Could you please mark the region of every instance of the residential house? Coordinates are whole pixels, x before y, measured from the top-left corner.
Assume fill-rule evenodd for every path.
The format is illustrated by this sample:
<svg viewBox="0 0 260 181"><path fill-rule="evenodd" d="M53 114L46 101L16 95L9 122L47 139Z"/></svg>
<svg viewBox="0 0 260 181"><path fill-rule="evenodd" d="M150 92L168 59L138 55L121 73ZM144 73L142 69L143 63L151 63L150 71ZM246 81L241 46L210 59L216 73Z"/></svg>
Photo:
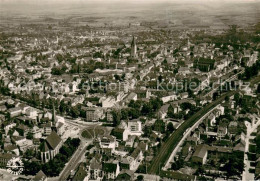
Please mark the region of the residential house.
<svg viewBox="0 0 260 181"><path fill-rule="evenodd" d="M121 157L120 164L120 168L123 169L131 170L135 170L136 167L135 166L134 158L130 156L124 156L126 157Z"/></svg>
<svg viewBox="0 0 260 181"><path fill-rule="evenodd" d="M123 181L130 180L134 180L135 176L134 177L134 172L130 170L125 169L121 170L121 171L118 175L116 179L116 181Z"/></svg>
<svg viewBox="0 0 260 181"><path fill-rule="evenodd" d="M86 109L86 120L89 121L97 121L103 117L103 110L101 108L97 107L89 107L87 108Z"/></svg>
<svg viewBox="0 0 260 181"><path fill-rule="evenodd" d="M20 107L14 107L16 108L12 108L8 110L8 114L9 113L11 118L21 115L22 111Z"/></svg>
<svg viewBox="0 0 260 181"><path fill-rule="evenodd" d="M117 141L116 141L115 137L114 137L110 135L106 136L103 136L98 138L101 150L102 149L111 149L112 152L116 150L115 149L118 145Z"/></svg>
<svg viewBox="0 0 260 181"><path fill-rule="evenodd" d="M60 122L58 122L57 125L56 129L57 127L57 131L58 135L63 135L63 134L65 131L65 127L64 123Z"/></svg>
<svg viewBox="0 0 260 181"><path fill-rule="evenodd" d="M25 137L19 136L13 136L12 139L15 143L20 149L22 152L25 152L26 150L31 148L35 146L34 145L32 141L33 140L26 139Z"/></svg>
<svg viewBox="0 0 260 181"><path fill-rule="evenodd" d="M43 127L43 135L47 136L51 134L52 130L52 128L50 127L52 127L51 123L46 123L48 124L44 124Z"/></svg>
<svg viewBox="0 0 260 181"><path fill-rule="evenodd" d="M135 119L133 120L129 120L127 124L127 128L126 126L124 133L123 134L123 141L126 141L127 140L129 135L141 136L143 132L142 131L142 124L140 120L139 119Z"/></svg>
<svg viewBox="0 0 260 181"><path fill-rule="evenodd" d="M103 178L102 163L94 157L94 158L90 160L89 166L87 166L87 171L89 176L89 180L101 180Z"/></svg>
<svg viewBox="0 0 260 181"><path fill-rule="evenodd" d="M31 118L35 118L35 120L38 114L39 113L35 110L37 109L32 108L28 108L28 110L27 108L25 112L27 116Z"/></svg>
<svg viewBox="0 0 260 181"><path fill-rule="evenodd" d="M180 67L178 71L178 74L187 75L185 74L190 74L191 72L190 73L190 68L186 67Z"/></svg>
<svg viewBox="0 0 260 181"><path fill-rule="evenodd" d="M111 97L107 97L109 98L103 98L105 99L101 100L102 104L102 107L105 108L110 108L114 106L116 102L115 98Z"/></svg>
<svg viewBox="0 0 260 181"><path fill-rule="evenodd" d="M192 160L193 162L202 164L202 165L206 163L208 152L207 147L204 145L198 145L196 148L196 149L192 157Z"/></svg>
<svg viewBox="0 0 260 181"><path fill-rule="evenodd" d="M35 125L32 129L32 131L31 131L33 135L33 138L42 138L42 130L36 126Z"/></svg>
<svg viewBox="0 0 260 181"><path fill-rule="evenodd" d="M120 172L119 162L115 160L112 162L107 162L103 163L104 178L108 180L112 179L116 179L116 178Z"/></svg>
<svg viewBox="0 0 260 181"><path fill-rule="evenodd" d="M7 153L0 153L0 168L6 168L6 166L9 160L10 160L15 156L13 154Z"/></svg>
<svg viewBox="0 0 260 181"><path fill-rule="evenodd" d="M10 129L14 128L16 125L16 123L7 123L9 124L5 125L4 129L5 131L6 136L7 135Z"/></svg>
<svg viewBox="0 0 260 181"><path fill-rule="evenodd" d="M133 159L132 164L131 162L133 169L133 171L136 171L138 168L141 162L143 161L144 157L142 149L139 147L138 147L132 152L131 156Z"/></svg>
<svg viewBox="0 0 260 181"><path fill-rule="evenodd" d="M171 101L177 100L177 95L175 93L171 92L167 93L170 95L166 96L165 96L160 99L164 102L162 103L165 103Z"/></svg>
<svg viewBox="0 0 260 181"><path fill-rule="evenodd" d="M41 169L35 176L33 179L33 181L47 181L48 180L47 177Z"/></svg>
<svg viewBox="0 0 260 181"><path fill-rule="evenodd" d="M4 146L4 151L8 153L15 153L18 157L20 155L19 152L19 150L17 146L13 144L5 143Z"/></svg>
<svg viewBox="0 0 260 181"><path fill-rule="evenodd" d="M165 104L167 105L163 105L159 110L158 113L158 117L159 119L163 119L166 118L168 110L169 104Z"/></svg>
<svg viewBox="0 0 260 181"><path fill-rule="evenodd" d="M227 127L225 126L220 125L218 126L217 135L219 139L220 137L220 139L226 136L228 132Z"/></svg>

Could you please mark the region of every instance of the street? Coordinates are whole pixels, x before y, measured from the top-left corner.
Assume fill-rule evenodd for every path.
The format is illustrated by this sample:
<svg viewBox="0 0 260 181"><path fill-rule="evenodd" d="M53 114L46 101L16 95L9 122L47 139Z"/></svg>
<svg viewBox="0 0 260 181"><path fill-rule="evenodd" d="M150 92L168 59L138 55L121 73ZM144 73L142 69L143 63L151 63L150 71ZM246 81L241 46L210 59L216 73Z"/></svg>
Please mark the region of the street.
<svg viewBox="0 0 260 181"><path fill-rule="evenodd" d="M248 160L248 156L247 153L249 150L249 141L250 139L254 139L255 136L251 136L251 133L255 131L260 124L260 118L258 117L256 117L257 122L254 125L250 125L252 124L246 121L247 132L245 140L246 144L245 146L244 159L245 170L243 172L242 177L242 181L253 180L254 180L254 174L249 172L249 169L254 167L251 167L250 164L250 160Z"/></svg>
<svg viewBox="0 0 260 181"><path fill-rule="evenodd" d="M85 154L86 148L91 142L81 142L80 146L78 148L71 158L69 162L66 164L64 168L60 174L59 180L66 180L69 176L71 172L71 171L75 171L75 170L77 167L82 158Z"/></svg>

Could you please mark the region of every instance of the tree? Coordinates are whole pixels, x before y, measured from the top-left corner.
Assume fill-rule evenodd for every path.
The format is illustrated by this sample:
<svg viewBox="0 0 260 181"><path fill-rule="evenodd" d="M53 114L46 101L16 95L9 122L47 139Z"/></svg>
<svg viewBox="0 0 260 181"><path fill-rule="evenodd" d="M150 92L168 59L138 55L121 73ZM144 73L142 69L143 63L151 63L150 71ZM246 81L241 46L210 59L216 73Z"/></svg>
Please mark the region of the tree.
<svg viewBox="0 0 260 181"><path fill-rule="evenodd" d="M121 119L128 119L128 109L122 109L121 112Z"/></svg>
<svg viewBox="0 0 260 181"><path fill-rule="evenodd" d="M258 84L257 89L257 93L260 93L260 84Z"/></svg>
<svg viewBox="0 0 260 181"><path fill-rule="evenodd" d="M225 98L225 101L229 101L229 97L227 95Z"/></svg>
<svg viewBox="0 0 260 181"><path fill-rule="evenodd" d="M156 120L154 124L154 130L159 132L164 133L165 131L165 122L164 124L163 120L159 120L161 119L157 120Z"/></svg>
<svg viewBox="0 0 260 181"><path fill-rule="evenodd" d="M162 75L159 75L158 79L161 84L163 78Z"/></svg>
<svg viewBox="0 0 260 181"><path fill-rule="evenodd" d="M175 116L174 108L170 105L168 108L167 116L171 118L174 118Z"/></svg>
<svg viewBox="0 0 260 181"><path fill-rule="evenodd" d="M77 118L79 116L80 112L77 106L73 106L75 107L71 107L70 113L73 118Z"/></svg>
<svg viewBox="0 0 260 181"><path fill-rule="evenodd" d="M134 108L130 109L129 108L128 115L128 116L132 118L133 119L138 119L136 118L140 117L140 111L137 109L132 109Z"/></svg>
<svg viewBox="0 0 260 181"><path fill-rule="evenodd" d="M218 94L219 93L215 92L213 94L213 100L216 100L218 96Z"/></svg>
<svg viewBox="0 0 260 181"><path fill-rule="evenodd" d="M115 111L117 110L113 111L112 110L113 121L113 125L116 126L120 124L120 121L122 116L120 111Z"/></svg>
<svg viewBox="0 0 260 181"><path fill-rule="evenodd" d="M26 139L28 139L32 140L33 139L33 135L32 132L29 132L26 137Z"/></svg>
<svg viewBox="0 0 260 181"><path fill-rule="evenodd" d="M151 99L150 101L150 105L152 105L152 108L154 112L155 112L160 109L163 104L163 101L157 97L156 99Z"/></svg>
<svg viewBox="0 0 260 181"><path fill-rule="evenodd" d="M205 172L205 170L203 166L199 166L196 172L196 174L201 175Z"/></svg>
<svg viewBox="0 0 260 181"><path fill-rule="evenodd" d="M174 127L172 122L169 122L167 125L167 132L172 133L174 131Z"/></svg>
<svg viewBox="0 0 260 181"><path fill-rule="evenodd" d="M137 177L137 181L143 181L144 177L143 175L138 175Z"/></svg>
<svg viewBox="0 0 260 181"><path fill-rule="evenodd" d="M145 103L142 108L141 113L145 115L147 115L153 111L153 106L149 103Z"/></svg>
<svg viewBox="0 0 260 181"><path fill-rule="evenodd" d="M227 175L228 177L238 175L236 176L240 176L244 169L244 165L243 160L240 159L234 156L233 156L231 157L230 157L228 162L225 164L223 169L226 171L227 171Z"/></svg>

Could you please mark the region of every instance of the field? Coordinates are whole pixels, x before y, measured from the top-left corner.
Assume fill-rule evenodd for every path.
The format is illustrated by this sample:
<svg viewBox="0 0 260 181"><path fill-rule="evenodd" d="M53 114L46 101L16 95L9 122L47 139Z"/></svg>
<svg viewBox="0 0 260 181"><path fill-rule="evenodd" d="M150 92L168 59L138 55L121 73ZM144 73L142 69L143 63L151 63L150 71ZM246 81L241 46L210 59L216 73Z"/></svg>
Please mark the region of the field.
<svg viewBox="0 0 260 181"><path fill-rule="evenodd" d="M260 19L260 3L244 1L238 2L234 1L226 3L220 3L212 1L177 1L161 1L150 3L147 1L96 1L70 1L70 3L62 3L58 1L55 3L28 0L28 1L20 3L13 1L0 1L0 25L30 23L55 23L62 20L62 21L70 24L96 26L112 25L115 26L126 26L133 22L157 22L156 25L163 27L169 27L177 29L182 28L189 28L206 26L213 28L225 28L233 24L245 27L257 23Z"/></svg>

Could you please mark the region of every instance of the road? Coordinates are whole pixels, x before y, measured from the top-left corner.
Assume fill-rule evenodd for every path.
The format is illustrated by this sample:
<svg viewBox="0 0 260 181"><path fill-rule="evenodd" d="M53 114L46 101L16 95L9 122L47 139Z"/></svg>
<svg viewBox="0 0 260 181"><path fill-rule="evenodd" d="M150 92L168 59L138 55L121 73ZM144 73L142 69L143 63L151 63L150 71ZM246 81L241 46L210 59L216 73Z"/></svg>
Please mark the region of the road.
<svg viewBox="0 0 260 181"><path fill-rule="evenodd" d="M249 145L250 139L254 139L256 137L254 136L250 136L252 132L254 132L260 124L260 118L258 117L256 117L257 122L253 125L250 123L246 121L247 132L245 140L246 145L245 145L244 162L245 168L242 175L242 181L253 180L254 180L254 174L249 172L249 169L253 167L250 166L250 160L248 160L247 152L249 152Z"/></svg>
<svg viewBox="0 0 260 181"><path fill-rule="evenodd" d="M230 97L236 93L236 91L231 91L227 93L226 93L221 96L216 100L206 106L193 115L193 116L184 122L166 141L161 147L157 154L154 158L149 168L148 173L153 174L158 174L159 170L161 169L161 165L164 165L167 160L177 145L181 140L186 130L188 129L198 121L202 116L206 114L211 110L213 109L224 100L226 96Z"/></svg>
<svg viewBox="0 0 260 181"><path fill-rule="evenodd" d="M170 169L170 164L173 159L175 156L177 152L184 142L186 138L190 135L191 131L198 127L201 122L213 111L219 106L219 104L217 105L204 115L186 132L181 139L173 151L165 165L166 166L162 169L167 170L169 167Z"/></svg>
<svg viewBox="0 0 260 181"><path fill-rule="evenodd" d="M193 125L204 115L215 107L224 100L226 96L230 97L236 93L238 91L231 91L226 93L225 93L214 101L196 113L190 118L183 123L166 141L161 147L157 154L154 158L149 168L148 173L153 174L158 174L161 169L161 165L164 165L167 160L170 156L172 152L181 140L185 132L188 129ZM260 79L260 75L256 77L252 78L249 80L251 84L256 81Z"/></svg>
<svg viewBox="0 0 260 181"><path fill-rule="evenodd" d="M203 96L206 97L210 95L211 97L215 91L219 89L220 86L222 86L227 82L235 79L235 77L236 79L238 75L244 73L244 70L241 70L240 72L232 76L223 82L221 82L221 85L215 88L212 89L214 90L212 90Z"/></svg>
<svg viewBox="0 0 260 181"><path fill-rule="evenodd" d="M78 148L71 158L70 160L65 166L61 173L60 172L59 180L67 180L67 179L69 176L72 170L75 171L75 170L78 166L78 165L82 159L82 158L85 154L86 150L86 148L91 142L91 141L89 142L81 142L80 146Z"/></svg>

